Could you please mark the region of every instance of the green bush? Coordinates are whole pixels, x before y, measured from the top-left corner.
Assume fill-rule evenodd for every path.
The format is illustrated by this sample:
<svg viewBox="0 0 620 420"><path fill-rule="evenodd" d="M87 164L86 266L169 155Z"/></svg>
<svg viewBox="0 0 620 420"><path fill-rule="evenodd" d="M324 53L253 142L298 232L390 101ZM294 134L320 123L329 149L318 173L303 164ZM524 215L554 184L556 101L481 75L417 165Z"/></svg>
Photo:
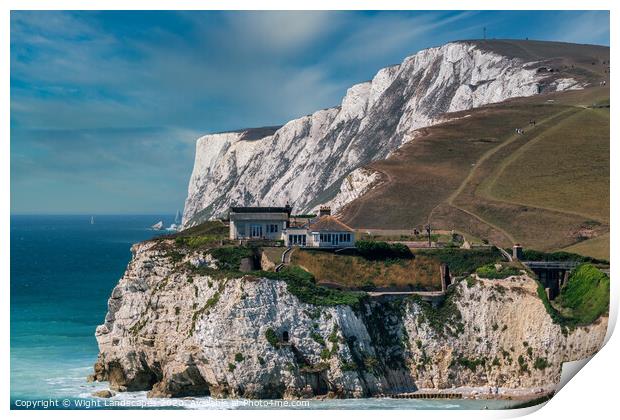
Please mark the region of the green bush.
<svg viewBox="0 0 620 420"><path fill-rule="evenodd" d="M467 368L474 372L475 372L478 366L483 366L486 364L486 360L484 358L478 359L469 359L461 357L460 357L456 359L456 363L465 368Z"/></svg>
<svg viewBox="0 0 620 420"><path fill-rule="evenodd" d="M415 255L422 255L436 258L449 266L450 272L453 276L462 276L474 272L479 267L488 264L500 262L504 259L502 255L496 248L491 248L476 250L471 250L448 248L442 248L440 249L431 249L417 250Z"/></svg>
<svg viewBox="0 0 620 420"><path fill-rule="evenodd" d="M228 271L238 271L242 258L252 257L254 253L253 249L247 247L229 246L214 248L211 252L212 256L217 259L217 264L218 269Z"/></svg>
<svg viewBox="0 0 620 420"><path fill-rule="evenodd" d="M279 348L279 340L278 336L275 331L271 328L268 328L265 332L265 337L267 341L271 346L275 348Z"/></svg>
<svg viewBox="0 0 620 420"><path fill-rule="evenodd" d="M179 246L184 246L195 249L212 246L219 241L219 238L213 235L204 235L200 236L193 236L175 237L175 244Z"/></svg>
<svg viewBox="0 0 620 420"><path fill-rule="evenodd" d="M524 249L521 260L526 261L576 261L586 263L586 262L598 264L601 263L609 263L607 261L563 251L551 252L545 252L528 249ZM505 249L510 253L513 251L510 249Z"/></svg>
<svg viewBox="0 0 620 420"><path fill-rule="evenodd" d="M591 264L582 264L575 269L571 274L566 285L562 289L560 294L556 301L561 307L569 309L569 315L581 324L589 324L608 311L609 307L610 293L610 280L608 276Z"/></svg>
<svg viewBox="0 0 620 420"><path fill-rule="evenodd" d="M547 360L548 359L538 357L535 361L534 364L534 368L539 370L543 370L551 365L550 364Z"/></svg>
<svg viewBox="0 0 620 420"><path fill-rule="evenodd" d="M487 279L504 279L511 276L521 275L521 270L515 267L502 265L499 271L494 264L488 264L483 266L476 269L476 273L479 277Z"/></svg>
<svg viewBox="0 0 620 420"><path fill-rule="evenodd" d="M296 266L288 266L277 272L261 272L260 274L267 278L286 281L288 291L297 297L302 302L320 306L328 306L340 305L357 306L366 295L364 292L351 292L335 290L316 285L313 275Z"/></svg>
<svg viewBox="0 0 620 420"><path fill-rule="evenodd" d="M323 337L318 333L314 331L310 333L310 335L313 340L319 344L323 346L326 346L326 343Z"/></svg>
<svg viewBox="0 0 620 420"><path fill-rule="evenodd" d="M380 241L358 240L355 245L359 254L369 260L407 259L413 258L413 255L410 250L406 245L398 243L389 243Z"/></svg>
<svg viewBox="0 0 620 420"><path fill-rule="evenodd" d="M244 359L244 355L243 357L242 353L236 353L235 356L235 361L238 362L242 362Z"/></svg>
<svg viewBox="0 0 620 420"><path fill-rule="evenodd" d="M208 221L199 225L192 227L170 235L164 236L164 238L178 238L194 236L201 236L210 235L219 239L224 239L228 238L229 228L220 221Z"/></svg>
<svg viewBox="0 0 620 420"><path fill-rule="evenodd" d="M331 353L329 349L326 347L321 350L320 356L322 360L326 360L330 358L331 357Z"/></svg>

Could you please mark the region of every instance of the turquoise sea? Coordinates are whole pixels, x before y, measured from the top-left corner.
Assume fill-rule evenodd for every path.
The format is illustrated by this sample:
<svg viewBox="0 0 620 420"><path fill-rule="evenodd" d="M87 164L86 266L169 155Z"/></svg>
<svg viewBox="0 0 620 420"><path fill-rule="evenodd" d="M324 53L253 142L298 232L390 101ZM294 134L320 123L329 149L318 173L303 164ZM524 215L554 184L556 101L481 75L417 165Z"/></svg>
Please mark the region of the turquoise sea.
<svg viewBox="0 0 620 420"><path fill-rule="evenodd" d="M446 400L400 400L378 399L324 401L309 401L309 407L282 407L278 401L258 408L249 401L200 399L190 400L148 400L144 392L119 394L110 400L89 398L93 391L107 388L106 384L87 383L86 377L90 374L98 352L94 330L104 319L109 294L122 275L131 256L130 245L161 233L150 230L149 226L160 220L169 225L175 216L95 216L95 223L90 225L90 216L11 216L10 343L11 407L17 409L29 407L43 409L89 408L164 407L243 409L263 408L360 409L452 409L508 408L512 403L505 401Z"/></svg>

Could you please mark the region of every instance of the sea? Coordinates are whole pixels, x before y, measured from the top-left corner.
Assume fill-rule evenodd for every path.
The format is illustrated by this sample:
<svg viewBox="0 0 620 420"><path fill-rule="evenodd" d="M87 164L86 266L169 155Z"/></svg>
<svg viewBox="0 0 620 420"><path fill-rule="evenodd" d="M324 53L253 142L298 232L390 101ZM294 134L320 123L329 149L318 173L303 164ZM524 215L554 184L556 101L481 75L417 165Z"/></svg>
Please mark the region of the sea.
<svg viewBox="0 0 620 420"><path fill-rule="evenodd" d="M120 393L109 399L93 398L91 393L109 388L107 383L89 383L87 379L97 358L98 349L94 334L97 326L103 322L107 309L107 301L111 291L122 275L131 257L130 248L132 244L169 232L151 230L150 226L162 219L167 227L173 222L174 215L95 215L93 225L90 215L55 215L51 216L11 215L10 240L10 400L12 409L123 409L127 408L178 409L444 409L509 409L513 402L498 400L421 400L371 399L288 401L277 400L259 401L203 398L187 399L148 399L145 392Z"/></svg>

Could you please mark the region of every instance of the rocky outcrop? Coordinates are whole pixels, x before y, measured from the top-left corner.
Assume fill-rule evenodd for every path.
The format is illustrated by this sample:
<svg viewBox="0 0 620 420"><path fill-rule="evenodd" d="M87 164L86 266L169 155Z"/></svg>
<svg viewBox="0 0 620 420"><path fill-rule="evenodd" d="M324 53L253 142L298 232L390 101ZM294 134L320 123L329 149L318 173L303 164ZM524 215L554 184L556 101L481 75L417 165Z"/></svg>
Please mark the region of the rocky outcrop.
<svg viewBox="0 0 620 420"><path fill-rule="evenodd" d="M149 390L149 396L174 397L201 395L259 398L334 397L360 397L425 389L442 390L468 387L489 388L502 395L553 389L559 380L562 362L583 358L598 350L604 340L607 322L604 317L594 324L568 332L553 323L537 295L535 282L524 275L498 281L468 279L455 284L445 303L436 309L414 298L364 298L358 306L316 306L305 303L289 291L286 282L261 278L249 274L238 278L226 278L212 270L210 276L193 269L190 261L214 261L201 253L185 255L170 251L165 242L153 241L133 246L134 256L124 275L112 292L105 321L96 331L100 352L95 368L94 380L108 380L113 391Z"/></svg>
<svg viewBox="0 0 620 420"><path fill-rule="evenodd" d="M516 97L533 95L539 93L539 82L544 80L545 90L562 90L582 87L570 78L537 73L535 63L527 63L522 59L504 56L469 42L453 42L440 47L423 50L407 58L400 64L382 69L369 81L355 85L348 90L340 106L323 110L288 122L283 126L207 135L197 141L194 167L189 184L183 219L184 227L192 226L206 219L223 215L230 205L284 205L287 201L299 212L310 211L319 204L331 200L338 192L348 188L347 177L356 169L372 161L383 158L413 138L415 130L443 120L445 113L464 110ZM341 196L334 204L346 205Z"/></svg>

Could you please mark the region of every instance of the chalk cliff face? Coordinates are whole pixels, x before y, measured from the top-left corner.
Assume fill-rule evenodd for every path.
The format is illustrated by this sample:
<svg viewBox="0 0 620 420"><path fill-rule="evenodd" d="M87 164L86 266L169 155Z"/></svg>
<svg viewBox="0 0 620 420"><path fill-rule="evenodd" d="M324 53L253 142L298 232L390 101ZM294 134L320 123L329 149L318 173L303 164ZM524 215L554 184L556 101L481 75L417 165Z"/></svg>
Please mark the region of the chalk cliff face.
<svg viewBox="0 0 620 420"><path fill-rule="evenodd" d="M435 310L415 299L366 298L359 306L315 306L304 303L288 291L286 282L247 275L239 278L213 278L188 271L185 263L214 266L214 258L207 254L171 255L160 243L146 242L133 247L134 256L125 274L113 291L104 324L97 328L96 336L100 351L93 378L109 381L112 389L123 391L149 390L149 396L172 397L200 395L258 398L287 398L319 396L360 397L426 389L489 393L507 396L553 390L559 380L562 362L584 358L597 351L602 344L607 326L606 318L568 333L552 322L536 292L535 282L524 275L502 281L474 280L458 282L443 306ZM268 339L270 328L280 338L285 331L289 337L288 344L278 344Z"/></svg>
<svg viewBox="0 0 620 420"><path fill-rule="evenodd" d="M550 75L537 75L534 63L526 63L519 59L506 57L477 47L474 43L457 42L424 50L405 59L401 64L381 69L371 81L355 85L348 90L339 107L325 109L291 121L279 128L252 129L235 132L207 135L198 139L194 167L189 184L183 219L184 227L224 214L230 205L284 205L287 201L299 212L305 212L334 198L346 177L354 170L374 160L384 158L412 138L414 130L442 121L444 113L463 110L516 97L537 94L542 77L548 90L561 90L579 87L573 79L550 80ZM339 199L335 204L346 204Z"/></svg>

